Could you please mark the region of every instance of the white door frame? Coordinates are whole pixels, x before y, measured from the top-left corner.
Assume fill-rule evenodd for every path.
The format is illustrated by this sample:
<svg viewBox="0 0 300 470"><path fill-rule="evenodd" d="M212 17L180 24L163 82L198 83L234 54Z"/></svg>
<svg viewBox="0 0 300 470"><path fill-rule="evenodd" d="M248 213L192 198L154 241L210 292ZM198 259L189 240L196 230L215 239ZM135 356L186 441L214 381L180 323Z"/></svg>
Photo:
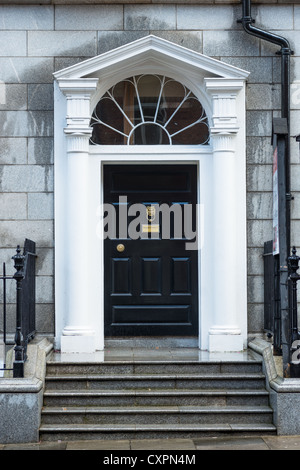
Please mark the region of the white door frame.
<svg viewBox="0 0 300 470"><path fill-rule="evenodd" d="M147 146L139 149L136 146L134 154L128 147L123 148L122 155L114 148L100 155L95 147L90 156L90 181L94 178L91 188L91 192L90 203L93 207L94 220L90 225L94 227L91 236L94 239L90 241L92 246L97 247L96 256L96 261L93 266L94 291L95 297L93 302L95 306L101 304L100 315L97 319L96 332L96 336L100 341L96 348L102 349L104 345L105 339L103 335L104 315L104 299L103 295L104 289L104 259L103 250L104 244L101 240L102 227L99 215L99 207L103 202L103 192L104 188L103 173L103 165L108 164L114 164L118 165L129 164L152 164L157 166L161 164L197 164L197 170L198 235L197 243L198 245L198 275L199 303L198 307L199 321L199 344L203 342L201 332L202 334L201 310L207 311L212 308L208 306L212 296L206 296L204 292L209 292L209 285L204 286L208 279L204 274L208 269L205 262L206 260L201 261L202 246L206 238L207 249L209 252L210 236L209 220L204 221L204 208L211 204L210 189L207 176L211 170L212 154L212 150L210 146L203 147L199 153L199 148L192 149L190 148L173 148ZM204 279L202 288L200 278ZM98 230L94 229L98 226ZM203 275L200 273L204 271Z"/></svg>
<svg viewBox="0 0 300 470"><path fill-rule="evenodd" d="M245 139L245 80L249 73L155 37L150 36L56 73L55 90L55 243L56 347L63 352L91 352L104 349L103 280L103 243L99 242L97 231L99 216L98 208L103 188L101 170L104 163L164 162L198 163L198 200L200 209L201 232L199 256L199 348L214 351L240 351L247 345L246 222ZM92 112L101 95L115 83L129 76L145 72L163 74L180 81L190 88L203 104L209 119L211 138L211 146L89 146L91 130L89 125Z"/></svg>

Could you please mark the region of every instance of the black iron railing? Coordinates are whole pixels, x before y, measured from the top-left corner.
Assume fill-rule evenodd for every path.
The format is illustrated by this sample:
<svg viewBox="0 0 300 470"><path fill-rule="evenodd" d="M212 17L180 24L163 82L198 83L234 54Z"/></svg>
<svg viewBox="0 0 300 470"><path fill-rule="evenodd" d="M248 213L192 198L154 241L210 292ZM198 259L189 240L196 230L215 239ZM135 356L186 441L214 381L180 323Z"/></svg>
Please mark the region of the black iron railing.
<svg viewBox="0 0 300 470"><path fill-rule="evenodd" d="M7 282L8 280L12 280L14 278L11 276L7 276L6 271L6 264L7 263L3 262L2 269L2 274L0 277L0 281L2 281L2 293L3 315L3 361L4 361L3 365L3 369L1 368L0 370L6 370L6 347L9 343L7 337Z"/></svg>
<svg viewBox="0 0 300 470"><path fill-rule="evenodd" d="M264 243L264 331L268 336L273 338L273 351L274 355L282 355L282 329L285 327L289 350L288 368L283 370L284 376L294 378L300 378L300 333L298 327L298 312L297 283L300 279L300 275L298 273L300 258L297 254L296 248L293 246L292 253L287 260L287 266L288 276L287 280L288 298L288 311L282 308L280 294L280 268L278 256L273 255L272 242L270 241Z"/></svg>
<svg viewBox="0 0 300 470"><path fill-rule="evenodd" d="M294 246L292 250L292 255L288 258L289 266L289 279L291 284L290 301L290 315L291 337L291 352L290 375L291 377L298 378L300 377L300 336L298 328L298 314L297 287L297 283L300 278L300 276L298 273L300 257L297 256L297 252Z"/></svg>
<svg viewBox="0 0 300 470"><path fill-rule="evenodd" d="M16 325L14 341L15 347L14 346L15 355L12 369L8 369L4 363L4 370L13 370L13 377L24 377L24 367L27 356L27 345L34 337L36 332L35 325L35 273L36 247L33 241L26 239L25 241L23 255L19 245L17 248L16 253L12 258L14 261L15 274L11 276L6 275L6 266L3 262L3 273L1 277L3 288L3 339L4 347L11 344L7 338L7 281L12 279L16 281ZM4 350L4 362L5 357L6 349Z"/></svg>
<svg viewBox="0 0 300 470"><path fill-rule="evenodd" d="M274 355L282 355L281 340L281 322L280 299L280 287L279 264L278 256L273 256L273 241L269 241L264 243L264 320L264 330L269 338L273 337L273 349Z"/></svg>

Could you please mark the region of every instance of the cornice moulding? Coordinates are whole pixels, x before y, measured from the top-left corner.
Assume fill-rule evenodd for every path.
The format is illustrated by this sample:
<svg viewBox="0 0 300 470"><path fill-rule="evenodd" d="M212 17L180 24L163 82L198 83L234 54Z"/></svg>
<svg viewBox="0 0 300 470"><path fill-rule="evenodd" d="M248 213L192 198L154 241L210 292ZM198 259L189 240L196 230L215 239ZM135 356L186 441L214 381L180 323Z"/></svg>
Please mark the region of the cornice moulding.
<svg viewBox="0 0 300 470"><path fill-rule="evenodd" d="M60 88L64 94L73 94L80 93L78 94L87 93L89 94L94 92L97 87L98 82L99 78L64 78L62 77L57 80Z"/></svg>
<svg viewBox="0 0 300 470"><path fill-rule="evenodd" d="M77 79L95 74L104 74L107 69L111 70L115 67L124 67L129 64L133 67L151 60L158 63L161 62L184 67L190 70L202 70L204 74L212 74L223 78L244 80L248 77L249 72L238 68L189 49L153 35L150 35L102 54L54 73L54 77L58 80L64 79Z"/></svg>

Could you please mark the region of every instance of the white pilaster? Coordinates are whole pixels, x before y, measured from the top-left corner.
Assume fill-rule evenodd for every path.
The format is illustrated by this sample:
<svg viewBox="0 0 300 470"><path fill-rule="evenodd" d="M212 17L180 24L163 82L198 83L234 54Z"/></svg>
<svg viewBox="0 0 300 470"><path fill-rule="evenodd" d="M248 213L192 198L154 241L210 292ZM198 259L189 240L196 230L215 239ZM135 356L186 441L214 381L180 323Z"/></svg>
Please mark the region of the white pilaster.
<svg viewBox="0 0 300 470"><path fill-rule="evenodd" d="M67 140L67 164L66 193L67 201L66 226L68 245L66 249L66 260L65 265L67 281L66 285L68 290L66 309L66 324L63 329L61 340L61 352L71 353L76 352L92 352L96 351L95 340L95 335L90 308L89 281L88 276L90 259L92 255L88 242L89 238L88 234L89 224L88 216L89 172L88 168L89 158L89 141L92 131L89 125L91 113L90 108L90 99L97 86L97 79L82 79L73 81L59 81L59 85L67 100L67 114L66 118L67 126L64 130Z"/></svg>
<svg viewBox="0 0 300 470"><path fill-rule="evenodd" d="M213 108L213 125L211 132L213 147L213 242L214 249L213 256L214 273L213 278L214 303L213 319L209 332L209 351L239 351L243 349L243 339L239 323L238 312L237 272L238 264L237 239L237 194L236 137L239 130L238 126L236 108L236 95L241 88L242 82L222 79L206 79L207 90L212 94Z"/></svg>

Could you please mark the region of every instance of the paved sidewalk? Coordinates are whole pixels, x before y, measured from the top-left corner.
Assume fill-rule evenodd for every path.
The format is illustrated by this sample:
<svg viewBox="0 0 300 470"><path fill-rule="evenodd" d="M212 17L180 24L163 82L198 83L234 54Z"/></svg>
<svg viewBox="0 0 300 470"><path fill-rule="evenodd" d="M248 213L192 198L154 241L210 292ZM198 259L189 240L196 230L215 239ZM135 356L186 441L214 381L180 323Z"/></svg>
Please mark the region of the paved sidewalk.
<svg viewBox="0 0 300 470"><path fill-rule="evenodd" d="M73 450L114 451L129 451L133 453L140 450L149 451L167 451L188 452L206 450L300 450L300 436L286 436L282 437L274 436L261 436L257 437L235 437L213 438L191 439L142 440L125 440L119 441L97 440L75 441L67 441L49 442L26 444L0 444L0 450Z"/></svg>

